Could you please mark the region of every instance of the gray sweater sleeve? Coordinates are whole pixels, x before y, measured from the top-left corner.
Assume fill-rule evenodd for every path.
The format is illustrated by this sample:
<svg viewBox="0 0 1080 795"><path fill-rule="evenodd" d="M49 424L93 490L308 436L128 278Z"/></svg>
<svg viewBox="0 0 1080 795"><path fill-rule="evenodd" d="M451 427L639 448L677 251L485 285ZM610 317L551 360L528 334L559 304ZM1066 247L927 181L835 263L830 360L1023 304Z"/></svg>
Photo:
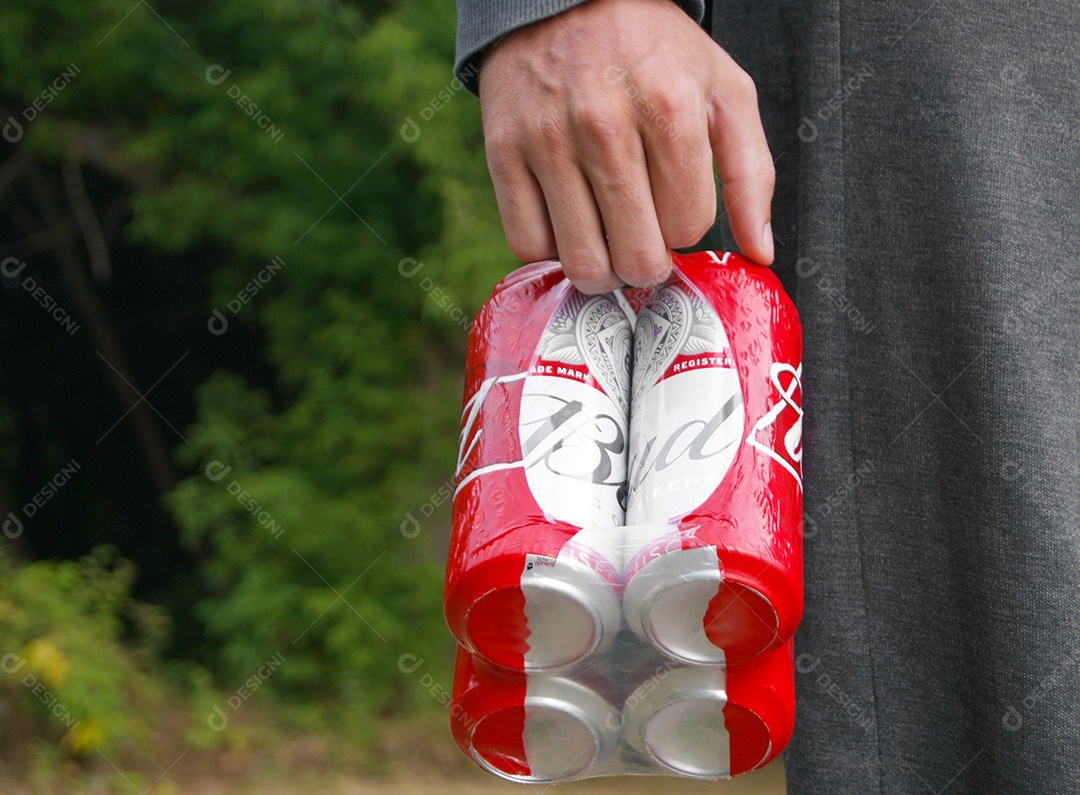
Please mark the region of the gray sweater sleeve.
<svg viewBox="0 0 1080 795"><path fill-rule="evenodd" d="M484 47L500 39L513 29L558 14L584 2L584 0L457 0L458 13L456 46L455 75L467 90L474 94L478 94L478 78L482 51ZM700 23L704 14L704 0L675 0L694 20Z"/></svg>

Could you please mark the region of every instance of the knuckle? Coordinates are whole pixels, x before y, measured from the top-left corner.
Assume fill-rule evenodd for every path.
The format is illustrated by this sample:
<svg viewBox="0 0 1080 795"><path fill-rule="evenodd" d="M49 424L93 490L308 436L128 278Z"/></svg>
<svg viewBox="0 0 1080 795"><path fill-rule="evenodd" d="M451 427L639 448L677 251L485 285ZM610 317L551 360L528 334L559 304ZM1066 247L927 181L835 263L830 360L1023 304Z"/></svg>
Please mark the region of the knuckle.
<svg viewBox="0 0 1080 795"><path fill-rule="evenodd" d="M599 257L593 252L580 249L573 249L565 252L560 251L560 260L564 272L573 284L582 292L589 294L608 292L620 286L620 282L611 270L605 259Z"/></svg>
<svg viewBox="0 0 1080 795"><path fill-rule="evenodd" d="M743 97L756 103L757 97L757 88L754 80L749 73L739 68L734 77L734 83L737 93Z"/></svg>
<svg viewBox="0 0 1080 795"><path fill-rule="evenodd" d="M671 263L667 256L658 256L646 249L636 249L622 254L616 260L614 270L623 281L635 287L645 287L657 284L664 280L671 271Z"/></svg>
<svg viewBox="0 0 1080 795"><path fill-rule="evenodd" d="M485 157L490 175L495 182L508 181L525 166L523 143L520 131L503 128L485 133L484 144Z"/></svg>
<svg viewBox="0 0 1080 795"><path fill-rule="evenodd" d="M756 108L757 104L757 90L755 81L747 72L738 67L734 67L729 71L725 72L722 77L713 84L709 94L710 104L724 108L732 107L733 112L742 113L746 107L752 105Z"/></svg>
<svg viewBox="0 0 1080 795"><path fill-rule="evenodd" d="M665 227L664 232L665 244L670 248L683 248L692 246L698 243L713 225L713 213L692 219L681 218L677 221Z"/></svg>
<svg viewBox="0 0 1080 795"><path fill-rule="evenodd" d="M570 139L565 119L560 115L553 113L542 113L528 128L528 137L549 152L561 150L567 147Z"/></svg>
<svg viewBox="0 0 1080 795"><path fill-rule="evenodd" d="M598 102L591 102L577 107L572 111L572 117L575 128L594 143L607 150L615 149L620 141L626 137L628 127L621 113L612 105Z"/></svg>
<svg viewBox="0 0 1080 795"><path fill-rule="evenodd" d="M601 280L610 275L610 271L606 264L592 252L587 250L574 248L566 250L560 249L559 253L560 261L565 272L572 281L590 282Z"/></svg>
<svg viewBox="0 0 1080 795"><path fill-rule="evenodd" d="M642 120L649 130L652 137L662 145L671 146L684 136L688 140L693 140L707 128L703 112L704 96L690 87L683 88L667 88L657 93L655 99L648 101L641 110Z"/></svg>
<svg viewBox="0 0 1080 795"><path fill-rule="evenodd" d="M726 200L733 200L743 198L747 196L756 197L762 195L771 195L774 191L776 180L775 169L767 155L760 156L761 163L756 167L748 167L728 177L723 183L723 189Z"/></svg>
<svg viewBox="0 0 1080 795"><path fill-rule="evenodd" d="M489 156L493 153L512 152L517 150L521 145L522 135L521 126L509 123L504 120L494 121L489 117L485 117L483 121L483 134L485 150Z"/></svg>
<svg viewBox="0 0 1080 795"><path fill-rule="evenodd" d="M587 295L597 295L611 292L622 286L619 280L611 277L595 280L583 280L569 277L568 277L578 291Z"/></svg>
<svg viewBox="0 0 1080 795"><path fill-rule="evenodd" d="M506 238L509 249L520 261L528 263L549 259L555 255L555 248L551 239L545 235L540 235L509 229L506 232Z"/></svg>
<svg viewBox="0 0 1080 795"><path fill-rule="evenodd" d="M492 180L497 183L509 181L513 173L522 163L517 146L506 140L496 140L489 137L485 142L485 157Z"/></svg>
<svg viewBox="0 0 1080 795"><path fill-rule="evenodd" d="M655 115L674 121L683 118L696 111L702 102L700 91L693 86L671 83L651 92L649 101L655 110Z"/></svg>

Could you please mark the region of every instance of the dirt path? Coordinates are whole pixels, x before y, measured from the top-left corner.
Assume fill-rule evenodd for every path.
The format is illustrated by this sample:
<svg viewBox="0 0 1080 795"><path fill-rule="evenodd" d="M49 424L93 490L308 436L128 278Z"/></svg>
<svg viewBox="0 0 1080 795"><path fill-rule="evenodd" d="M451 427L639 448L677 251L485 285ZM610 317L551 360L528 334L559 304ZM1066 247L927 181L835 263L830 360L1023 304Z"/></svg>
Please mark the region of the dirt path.
<svg viewBox="0 0 1080 795"><path fill-rule="evenodd" d="M265 783L239 786L210 781L176 786L174 792L178 795L511 795L541 794L548 788L537 786L527 789L479 772L476 776L449 780L424 780L422 771L417 771L419 777L408 779L371 780L354 779L328 780L306 784ZM784 781L782 765L775 763L763 770L724 782L700 782L671 778L640 777L602 778L560 785L551 791L551 795L644 795L651 793L684 795L784 795Z"/></svg>

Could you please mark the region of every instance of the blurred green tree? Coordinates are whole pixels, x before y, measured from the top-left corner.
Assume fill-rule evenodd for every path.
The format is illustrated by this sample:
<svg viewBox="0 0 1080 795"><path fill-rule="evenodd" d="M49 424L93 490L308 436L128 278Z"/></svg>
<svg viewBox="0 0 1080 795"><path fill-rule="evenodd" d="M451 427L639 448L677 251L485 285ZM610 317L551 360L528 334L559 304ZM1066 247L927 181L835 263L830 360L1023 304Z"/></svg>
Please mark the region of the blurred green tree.
<svg viewBox="0 0 1080 795"><path fill-rule="evenodd" d="M43 197L61 174L93 268L108 268L107 252L95 247L94 222L107 212L93 191L77 190L83 172L117 185L129 214L123 244L212 270L213 289L200 342L207 357L239 328L255 331L272 376L260 387L221 367L198 391L198 419L171 456L187 472L168 500L187 547L199 554L199 615L215 644L206 662L226 681L241 682L277 653L285 660L264 687L278 700L336 710L344 724L362 732L373 714L432 699L397 668L405 652L429 659L447 683L449 640L441 619L442 563L449 509L444 499L456 443L461 364L468 318L510 265L484 166L481 132L475 103L451 76L454 6L442 0L337 3L330 0L250 0L132 3L127 0L25 0L0 12L0 106L14 150L0 179L25 180Z"/></svg>

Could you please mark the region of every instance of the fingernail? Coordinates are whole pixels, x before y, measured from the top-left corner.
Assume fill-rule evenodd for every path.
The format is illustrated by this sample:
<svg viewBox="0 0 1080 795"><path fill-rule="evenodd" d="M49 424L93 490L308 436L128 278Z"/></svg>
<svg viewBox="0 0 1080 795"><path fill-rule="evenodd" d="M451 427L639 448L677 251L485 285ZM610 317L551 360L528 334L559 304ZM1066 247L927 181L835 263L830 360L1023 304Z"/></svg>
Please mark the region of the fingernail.
<svg viewBox="0 0 1080 795"><path fill-rule="evenodd" d="M763 229L762 244L766 259L770 261L774 258L774 244L770 221L766 223Z"/></svg>

